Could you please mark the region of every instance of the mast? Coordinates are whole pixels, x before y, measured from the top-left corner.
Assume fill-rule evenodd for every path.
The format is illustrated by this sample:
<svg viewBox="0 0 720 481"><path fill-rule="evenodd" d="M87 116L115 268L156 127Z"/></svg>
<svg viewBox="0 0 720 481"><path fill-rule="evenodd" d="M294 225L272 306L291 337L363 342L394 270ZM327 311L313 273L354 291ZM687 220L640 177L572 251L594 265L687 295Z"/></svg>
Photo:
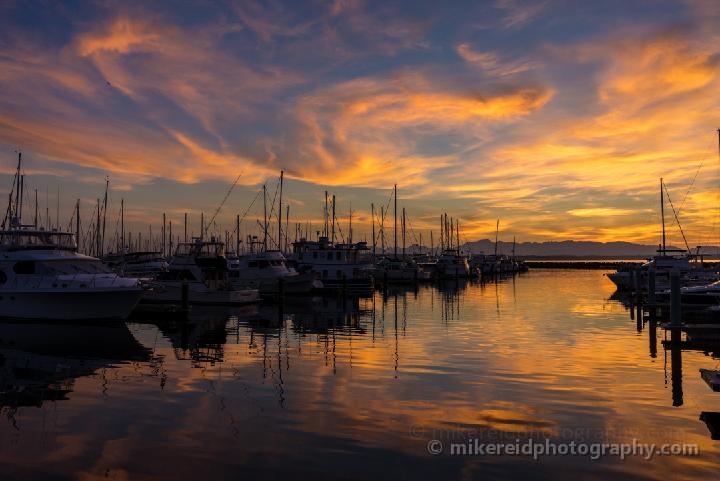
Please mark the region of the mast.
<svg viewBox="0 0 720 481"><path fill-rule="evenodd" d="M288 251L288 246L289 224L289 217L290 207L289 202L286 206L286 212L285 221L286 225L285 232L285 239L284 248L282 249L283 253L287 253Z"/></svg>
<svg viewBox="0 0 720 481"><path fill-rule="evenodd" d="M394 257L397 258L397 248L398 246L397 239L397 186L395 183L394 188Z"/></svg>
<svg viewBox="0 0 720 481"><path fill-rule="evenodd" d="M238 213L236 216L236 247L235 252L236 250L236 255L240 256L240 217Z"/></svg>
<svg viewBox="0 0 720 481"><path fill-rule="evenodd" d="M278 214L278 249L282 251L282 203L283 185L283 181L284 173L281 169L280 178L279 203Z"/></svg>
<svg viewBox="0 0 720 481"><path fill-rule="evenodd" d="M106 176L106 185L103 204L103 218L102 229L101 246L101 250L100 254L101 256L104 249L104 241L106 229L106 221L107 205L109 182L109 178L110 177ZM58 212L59 210L59 198L58 200ZM59 227L59 215L58 217L58 229Z"/></svg>
<svg viewBox="0 0 720 481"><path fill-rule="evenodd" d="M77 199L76 206L76 231L75 233L76 237L76 243L78 251L80 250L80 199Z"/></svg>
<svg viewBox="0 0 720 481"><path fill-rule="evenodd" d="M376 236L375 232L374 213L374 203L371 203L371 211L372 233L372 240L373 238L372 245L373 261L375 260L376 252Z"/></svg>
<svg viewBox="0 0 720 481"><path fill-rule="evenodd" d="M22 216L22 207L24 192L24 175L20 175L20 202L18 208L18 222L21 226L22 222L21 223Z"/></svg>
<svg viewBox="0 0 720 481"><path fill-rule="evenodd" d="M263 183L263 197L264 217L263 228L264 232L263 241L263 251L267 251L268 224L267 221L267 208L266 187Z"/></svg>
<svg viewBox="0 0 720 481"><path fill-rule="evenodd" d="M162 236L162 253L163 257L166 256L166 213L163 212Z"/></svg>
<svg viewBox="0 0 720 481"><path fill-rule="evenodd" d="M324 220L324 229L323 234L326 238L327 237L329 232L328 219L329 210L328 209L328 193L326 189L325 194L325 199Z"/></svg>
<svg viewBox="0 0 720 481"><path fill-rule="evenodd" d="M124 222L124 198L121 198L121 241L119 246L118 247L118 254L122 250L124 250L125 239Z"/></svg>
<svg viewBox="0 0 720 481"><path fill-rule="evenodd" d="M660 178L660 202L661 212L662 234L662 244L661 251L663 256L665 254L666 246L665 218L664 215L664 207L663 184L663 180L664 179Z"/></svg>
<svg viewBox="0 0 720 481"><path fill-rule="evenodd" d="M21 152L18 152L18 162L16 178L17 186L15 193L16 197L15 202L15 209L11 213L11 224L15 222L20 223L19 215L20 189L20 182L21 160ZM18 218L13 220L13 217Z"/></svg>
<svg viewBox="0 0 720 481"><path fill-rule="evenodd" d="M403 259L405 258L406 250L406 233L405 229L406 223L406 214L405 207L403 207L402 210L402 225L401 223L402 231L402 253Z"/></svg>
<svg viewBox="0 0 720 481"><path fill-rule="evenodd" d="M494 254L496 259L497 259L498 251L498 241L499 223L499 219L497 219L496 226L496 234L495 239Z"/></svg>
<svg viewBox="0 0 720 481"><path fill-rule="evenodd" d="M96 257L100 257L100 220L100 200L101 199L97 198L97 216L95 234L95 251Z"/></svg>
<svg viewBox="0 0 720 481"><path fill-rule="evenodd" d="M459 223L459 219L457 219L456 222L457 243L456 248L457 246L458 256L460 253L460 239L459 235L460 235Z"/></svg>
<svg viewBox="0 0 720 481"><path fill-rule="evenodd" d="M335 194L333 194L332 199L332 234L331 241L333 245L335 242L335 229L336 213L335 206L336 208L336 203Z"/></svg>

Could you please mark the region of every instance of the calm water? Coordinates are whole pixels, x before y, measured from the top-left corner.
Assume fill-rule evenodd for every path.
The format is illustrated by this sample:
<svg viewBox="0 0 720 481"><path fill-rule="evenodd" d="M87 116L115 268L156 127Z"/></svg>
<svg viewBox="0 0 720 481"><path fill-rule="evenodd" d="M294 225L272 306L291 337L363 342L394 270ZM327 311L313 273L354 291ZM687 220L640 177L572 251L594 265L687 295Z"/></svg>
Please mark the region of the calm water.
<svg viewBox="0 0 720 481"><path fill-rule="evenodd" d="M720 441L713 441L699 413L720 410L720 393L713 393L699 376L698 368L717 368L718 360L706 352L687 350L673 354L662 346L663 330L653 339L647 325L640 333L627 308L610 298L615 289L601 271L538 270L495 284L472 283L394 292L358 302L304 301L277 308L195 311L191 328L171 323L135 322L117 327L95 327L0 324L0 471L4 480L72 480L373 479L603 479L707 479L717 477ZM699 446L698 456L617 456L609 453L594 460L588 455L504 455L450 453L452 443L551 444L562 450L561 444L628 443L690 443Z"/></svg>

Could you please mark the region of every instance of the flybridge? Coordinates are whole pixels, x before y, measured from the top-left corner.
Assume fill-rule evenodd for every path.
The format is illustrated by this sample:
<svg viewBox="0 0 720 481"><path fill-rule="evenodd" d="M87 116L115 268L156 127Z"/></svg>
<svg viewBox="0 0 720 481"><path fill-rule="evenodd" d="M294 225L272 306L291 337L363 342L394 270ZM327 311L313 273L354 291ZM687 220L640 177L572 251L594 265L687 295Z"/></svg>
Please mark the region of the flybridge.
<svg viewBox="0 0 720 481"><path fill-rule="evenodd" d="M49 231L42 229L21 227L16 229L0 231L0 247L6 250L21 249L55 249L77 251L77 246L74 235L71 233L55 231Z"/></svg>

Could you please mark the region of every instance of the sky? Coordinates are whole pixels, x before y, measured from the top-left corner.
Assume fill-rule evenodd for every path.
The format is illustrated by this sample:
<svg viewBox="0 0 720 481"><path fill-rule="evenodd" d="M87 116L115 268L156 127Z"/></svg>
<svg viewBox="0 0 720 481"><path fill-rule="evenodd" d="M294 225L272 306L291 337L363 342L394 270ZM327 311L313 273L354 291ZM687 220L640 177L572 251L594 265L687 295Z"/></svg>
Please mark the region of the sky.
<svg viewBox="0 0 720 481"><path fill-rule="evenodd" d="M70 228L78 198L84 232L91 229L109 178L106 239L118 235L122 199L125 231L159 236L163 213L177 238L188 215L188 233L199 234L201 217L211 233L233 235L237 216L241 216L241 237L260 234L257 219L263 216L262 187L265 183L272 226L276 225L280 171L284 171L283 216L289 210L288 230L291 241L298 229L312 237L322 228L326 193L335 196L338 238L348 239L351 212L354 240L371 240L372 212L386 211L385 229L392 242L393 184L398 186L398 214L405 207L408 242L438 240L441 213L459 221L461 242L495 237L508 241L591 240L657 244L661 241L660 178L666 183L665 214L668 242L690 246L719 244L720 180L717 129L720 125L720 3L713 1L449 1L174 1L4 1L0 5L0 188L0 199L6 199L21 150L25 177L24 221L32 223L36 204L40 224Z"/></svg>

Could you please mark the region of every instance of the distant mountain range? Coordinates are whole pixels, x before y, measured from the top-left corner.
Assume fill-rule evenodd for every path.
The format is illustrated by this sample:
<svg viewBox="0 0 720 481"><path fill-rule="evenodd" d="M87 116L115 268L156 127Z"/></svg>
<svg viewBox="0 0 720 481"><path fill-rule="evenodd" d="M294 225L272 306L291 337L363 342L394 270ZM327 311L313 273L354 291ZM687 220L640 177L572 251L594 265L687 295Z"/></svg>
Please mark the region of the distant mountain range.
<svg viewBox="0 0 720 481"><path fill-rule="evenodd" d="M570 240L566 241L532 242L522 242L515 244L515 256L524 258L541 257L581 257L587 259L599 258L631 259L645 258L655 255L659 246L639 244L627 242L609 242L575 241ZM491 254L495 253L495 242L488 239L465 243L462 248L466 252ZM499 241L497 251L500 254L512 255L514 243ZM700 251L715 258L720 257L720 246L704 246ZM668 247L668 249L677 249L677 247Z"/></svg>

